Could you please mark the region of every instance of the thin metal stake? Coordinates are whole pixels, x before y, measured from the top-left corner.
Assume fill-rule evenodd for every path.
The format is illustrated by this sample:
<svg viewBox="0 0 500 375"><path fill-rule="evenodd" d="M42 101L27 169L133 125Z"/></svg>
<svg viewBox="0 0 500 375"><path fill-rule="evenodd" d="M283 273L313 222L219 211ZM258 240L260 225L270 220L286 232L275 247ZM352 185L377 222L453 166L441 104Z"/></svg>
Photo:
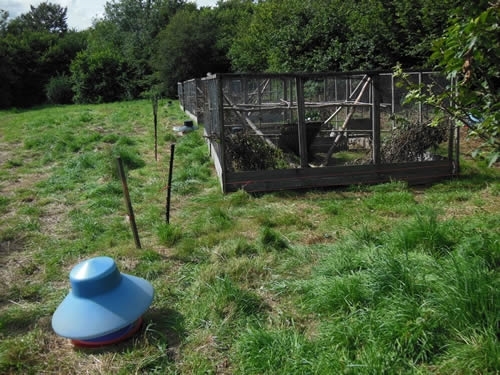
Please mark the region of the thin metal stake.
<svg viewBox="0 0 500 375"><path fill-rule="evenodd" d="M171 191L172 178L173 170L174 153L175 149L175 143L171 143L170 156L169 170L168 181L167 190L166 211L166 223L169 224L170 218L170 213Z"/></svg>
<svg viewBox="0 0 500 375"><path fill-rule="evenodd" d="M127 207L130 223L134 238L135 244L137 249L141 249L141 246L134 215L132 206L129 193L126 177L123 166L123 162L119 156L117 159L118 168L123 188L124 196Z"/></svg>
<svg viewBox="0 0 500 375"><path fill-rule="evenodd" d="M155 161L158 161L158 141L157 122L158 100L158 98L155 94L152 99L153 110L154 118L154 140L155 144L154 145Z"/></svg>

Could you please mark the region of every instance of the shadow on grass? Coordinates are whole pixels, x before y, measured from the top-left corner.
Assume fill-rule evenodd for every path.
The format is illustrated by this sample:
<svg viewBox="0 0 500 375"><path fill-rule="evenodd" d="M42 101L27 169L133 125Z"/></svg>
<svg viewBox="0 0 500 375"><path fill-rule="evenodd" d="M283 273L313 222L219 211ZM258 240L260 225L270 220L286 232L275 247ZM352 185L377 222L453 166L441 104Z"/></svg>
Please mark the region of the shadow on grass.
<svg viewBox="0 0 500 375"><path fill-rule="evenodd" d="M147 311L143 317L144 321L141 328L136 334L122 342L111 345L93 348L74 346L74 350L84 354L93 353L120 353L131 350L150 345L157 346L165 346L165 351L169 361L174 361L177 357L181 343L186 335L184 327L184 317L178 312L174 310L166 308L167 309L152 309Z"/></svg>
<svg viewBox="0 0 500 375"><path fill-rule="evenodd" d="M155 309L146 314L146 318L150 318L150 323L146 329L146 331L159 340L166 343L167 347L167 353L170 360L175 360L179 353L179 348L183 340L187 336L187 332L184 327L184 316L178 312L174 310L166 308L161 309Z"/></svg>

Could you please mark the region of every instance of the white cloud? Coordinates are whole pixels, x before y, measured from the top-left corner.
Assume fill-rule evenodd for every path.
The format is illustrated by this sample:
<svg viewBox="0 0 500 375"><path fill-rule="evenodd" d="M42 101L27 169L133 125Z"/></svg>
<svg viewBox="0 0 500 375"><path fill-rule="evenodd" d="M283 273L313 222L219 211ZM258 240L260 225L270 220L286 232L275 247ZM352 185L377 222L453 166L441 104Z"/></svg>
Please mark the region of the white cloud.
<svg viewBox="0 0 500 375"><path fill-rule="evenodd" d="M195 2L197 3L198 7L207 6L215 6L217 4L217 0L196 0Z"/></svg>
<svg viewBox="0 0 500 375"><path fill-rule="evenodd" d="M58 4L64 7L67 7L68 25L70 28L74 28L78 30L82 30L91 26L94 19L102 17L104 10L104 6L107 0L0 0L0 8L9 12L11 18L14 18L30 10L30 5L36 6L42 2L47 1L51 3ZM196 0L195 2L200 6L215 6L218 0Z"/></svg>
<svg viewBox="0 0 500 375"><path fill-rule="evenodd" d="M107 0L47 0L51 3L58 4L64 7L67 7L67 15L68 27L80 30L90 27L94 18L101 17L104 11L104 5ZM13 18L30 11L30 5L36 6L45 1L43 0L0 0L0 9L7 10L11 18Z"/></svg>

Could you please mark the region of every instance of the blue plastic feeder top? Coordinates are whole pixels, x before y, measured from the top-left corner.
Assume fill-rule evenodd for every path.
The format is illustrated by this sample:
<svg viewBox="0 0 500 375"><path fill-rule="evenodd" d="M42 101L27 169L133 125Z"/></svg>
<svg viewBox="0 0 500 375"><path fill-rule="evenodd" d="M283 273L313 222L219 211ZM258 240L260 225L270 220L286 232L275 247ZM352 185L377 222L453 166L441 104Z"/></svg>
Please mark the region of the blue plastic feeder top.
<svg viewBox="0 0 500 375"><path fill-rule="evenodd" d="M92 340L107 336L134 324L150 306L153 300L154 292L152 285L145 279L122 273L118 269L114 260L109 257L96 257L84 261L76 265L69 274L71 290L58 307L52 317L52 327L58 335L74 340Z"/></svg>

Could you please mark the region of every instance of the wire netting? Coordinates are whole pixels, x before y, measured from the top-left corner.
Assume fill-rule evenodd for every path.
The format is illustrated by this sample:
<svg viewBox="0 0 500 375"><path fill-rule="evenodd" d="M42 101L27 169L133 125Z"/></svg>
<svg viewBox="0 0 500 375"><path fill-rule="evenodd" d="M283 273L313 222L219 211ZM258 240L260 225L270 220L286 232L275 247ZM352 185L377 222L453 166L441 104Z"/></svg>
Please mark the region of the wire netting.
<svg viewBox="0 0 500 375"><path fill-rule="evenodd" d="M397 78L391 73L307 74L233 74L213 75L200 80L189 80L178 87L184 108L203 116L205 131L225 171L239 171L364 164L411 162L449 156L439 146L446 142L449 131L449 123L430 130L428 126L435 113L433 109L420 103L408 103L405 99L408 92L407 83L444 85L444 80L438 74L431 72L407 73L405 81ZM381 154L377 160L373 153Z"/></svg>

